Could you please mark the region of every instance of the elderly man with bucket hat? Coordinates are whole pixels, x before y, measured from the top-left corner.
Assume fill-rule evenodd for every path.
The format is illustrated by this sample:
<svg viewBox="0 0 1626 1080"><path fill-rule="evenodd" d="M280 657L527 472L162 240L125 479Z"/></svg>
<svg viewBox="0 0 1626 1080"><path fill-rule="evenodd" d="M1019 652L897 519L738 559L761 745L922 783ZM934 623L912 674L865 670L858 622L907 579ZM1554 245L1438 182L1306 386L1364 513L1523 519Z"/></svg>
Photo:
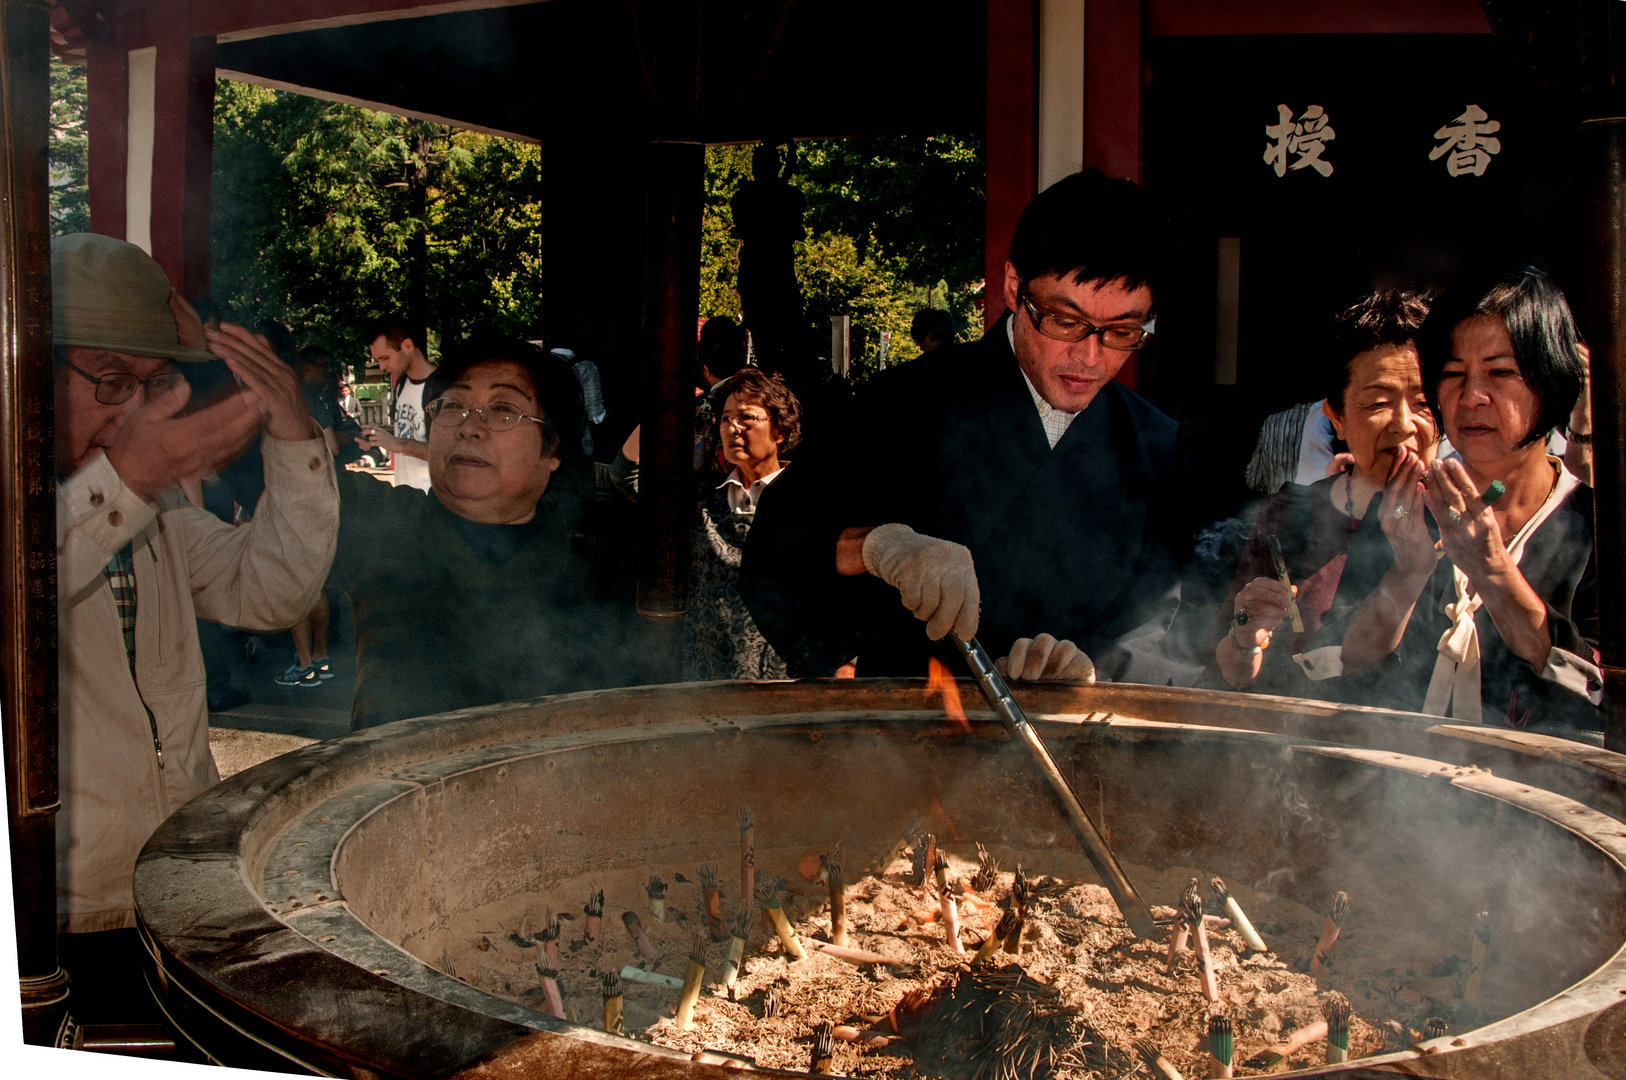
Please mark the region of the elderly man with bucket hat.
<svg viewBox="0 0 1626 1080"><path fill-rule="evenodd" d="M206 332L151 258L132 244L95 234L57 237L52 246L56 434L61 810L57 825L57 900L62 962L73 978L77 1019L104 1022L140 1013L141 986L132 892L133 864L150 833L175 809L219 779L209 747L204 668L194 617L254 631L287 628L314 604L334 553L340 509L332 459L307 413L294 373L260 341L237 326ZM235 528L185 501L178 485L227 464L261 432L266 489L251 523ZM228 396L195 402L176 362L209 360L223 359L239 384Z"/></svg>

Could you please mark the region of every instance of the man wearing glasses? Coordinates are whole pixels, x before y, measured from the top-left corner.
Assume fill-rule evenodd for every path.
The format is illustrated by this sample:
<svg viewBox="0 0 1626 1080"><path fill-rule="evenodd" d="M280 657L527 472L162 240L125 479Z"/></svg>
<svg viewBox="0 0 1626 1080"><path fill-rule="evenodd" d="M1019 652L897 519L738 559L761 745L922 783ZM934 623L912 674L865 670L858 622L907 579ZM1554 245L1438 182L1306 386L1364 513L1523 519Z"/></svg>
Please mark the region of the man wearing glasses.
<svg viewBox="0 0 1626 1080"><path fill-rule="evenodd" d="M78 234L55 239L52 250L59 653L61 811L57 823L57 898L62 962L74 981L74 1017L84 1023L153 1019L154 1008L142 982L131 882L136 856L152 831L179 806L219 779L209 748L204 669L195 618L258 631L285 629L313 604L333 555L339 508L331 456L306 411L294 374L262 343L237 326L207 332L174 292L160 267L136 246L104 236ZM225 465L261 433L266 492L251 524L235 528L185 501L179 486ZM195 403L175 361L208 361L223 358L238 386L217 401Z"/></svg>
<svg viewBox="0 0 1626 1080"><path fill-rule="evenodd" d="M922 675L930 640L978 635L1017 677L1090 678L1097 663L1104 678L1165 681L1133 643L1158 636L1177 605L1186 456L1177 424L1113 379L1155 332L1154 282L1161 256L1158 218L1141 189L1091 171L1066 178L1033 199L1013 234L1003 291L1007 312L979 342L942 349L874 379L861 401L847 464L806 499L801 522L787 520L784 501L756 526L741 586L749 599L770 610L759 621L799 674L828 673L855 656L858 674ZM803 584L789 577L795 562L824 565Z"/></svg>

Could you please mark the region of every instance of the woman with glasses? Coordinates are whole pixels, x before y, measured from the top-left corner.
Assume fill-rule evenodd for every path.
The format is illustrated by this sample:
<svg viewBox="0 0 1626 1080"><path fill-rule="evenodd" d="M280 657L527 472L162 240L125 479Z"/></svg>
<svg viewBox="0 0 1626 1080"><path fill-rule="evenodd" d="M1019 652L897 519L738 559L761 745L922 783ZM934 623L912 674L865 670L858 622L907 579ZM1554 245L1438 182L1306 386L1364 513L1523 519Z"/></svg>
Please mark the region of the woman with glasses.
<svg viewBox="0 0 1626 1080"><path fill-rule="evenodd" d="M1243 552L1224 610L1227 623L1215 633L1210 682L1217 673L1230 688L1301 697L1337 697L1341 689L1328 683L1349 667L1374 662L1390 648L1383 635L1405 624L1403 614L1414 603L1435 561L1433 543L1422 513L1421 480L1436 451L1439 430L1426 399L1415 341L1429 307L1418 294L1393 291L1371 294L1339 315L1334 325L1325 411L1353 464L1307 487L1290 483L1262 504ZM1348 552L1363 537L1388 558L1385 572L1359 590L1342 590ZM1340 595L1353 607L1337 617L1337 636L1329 641L1328 615Z"/></svg>
<svg viewBox="0 0 1626 1080"><path fill-rule="evenodd" d="M1563 294L1545 273L1525 265L1503 272L1477 275L1451 288L1435 302L1419 337L1424 385L1456 455L1428 470L1423 497L1439 536L1439 561L1412 571L1421 593L1406 622L1377 645L1375 657L1343 655L1352 700L1569 736L1600 730L1601 673L1597 656L1598 616L1592 525L1592 491L1546 448L1549 433L1573 419L1585 378L1586 354ZM1385 571L1382 550L1352 550L1345 584L1358 589Z"/></svg>

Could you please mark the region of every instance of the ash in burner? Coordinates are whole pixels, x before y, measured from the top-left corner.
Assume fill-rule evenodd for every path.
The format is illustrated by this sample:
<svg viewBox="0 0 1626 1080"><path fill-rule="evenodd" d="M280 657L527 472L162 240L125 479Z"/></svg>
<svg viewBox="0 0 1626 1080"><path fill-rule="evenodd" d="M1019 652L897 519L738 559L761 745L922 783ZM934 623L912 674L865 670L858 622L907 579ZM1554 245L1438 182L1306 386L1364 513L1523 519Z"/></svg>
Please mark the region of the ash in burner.
<svg viewBox="0 0 1626 1080"><path fill-rule="evenodd" d="M756 878L758 896L779 906L741 908L722 875L662 866L666 896L644 895L649 872L588 886L607 889L611 909L637 898L640 910L626 912L627 934L601 934L594 945L557 957L540 955L558 923L551 917L522 916L518 934L487 932L489 948L458 968L467 981L549 1013L556 987L567 1018L591 1027L614 1015L628 1035L686 1051L702 1060L807 1071L821 1025L829 1025L834 1073L879 1077L933 1076L963 1080L1212 1075L1258 1075L1405 1048L1430 1033L1426 1020L1464 1006L1451 992L1469 965L1483 971L1486 958L1382 967L1394 961L1367 957L1358 922L1338 900L1317 911L1241 888L1236 896L1211 885L1194 894L1184 869L1141 874L1150 894L1182 898L1186 942L1171 954L1171 939L1137 940L1103 887L997 870L991 855L964 858L921 836L914 852L898 849L885 873L847 874L842 893L848 943L833 947L828 869L820 883L817 852L801 862L807 877L787 886L773 877ZM1233 919L1245 909L1264 939L1281 954L1251 950ZM802 959L790 957L766 915L778 915ZM683 1005L685 975L703 979L706 986L687 1009ZM768 865L795 865L792 851L755 852ZM965 952L954 953L945 938L952 909ZM552 986L537 986L536 967L558 963ZM724 918L722 943L709 940L719 904ZM618 1002L607 1001L605 973L618 977ZM1335 950L1324 932L1329 921L1341 926ZM1319 954L1324 968L1319 979L1306 970ZM922 874L928 843L935 873Z"/></svg>

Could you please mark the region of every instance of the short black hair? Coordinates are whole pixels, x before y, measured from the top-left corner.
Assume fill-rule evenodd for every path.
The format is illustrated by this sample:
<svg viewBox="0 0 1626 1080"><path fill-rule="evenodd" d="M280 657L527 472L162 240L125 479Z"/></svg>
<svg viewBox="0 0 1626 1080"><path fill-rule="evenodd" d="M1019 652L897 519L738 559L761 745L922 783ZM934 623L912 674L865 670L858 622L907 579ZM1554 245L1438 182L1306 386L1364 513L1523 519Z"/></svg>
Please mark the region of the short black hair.
<svg viewBox="0 0 1626 1080"><path fill-rule="evenodd" d="M744 334L734 320L724 315L707 319L701 328L697 349L697 362L719 380L725 379L739 371L745 364L746 354Z"/></svg>
<svg viewBox="0 0 1626 1080"><path fill-rule="evenodd" d="M1009 259L1024 283L1043 276L1071 277L1074 283L1122 281L1131 292L1147 284L1155 287L1161 268L1167 236L1166 224L1148 194L1130 180L1110 179L1096 169L1089 169L1063 178L1032 199L1021 214L1011 239Z"/></svg>
<svg viewBox="0 0 1626 1080"><path fill-rule="evenodd" d="M957 332L953 316L947 310L927 307L917 311L911 323L910 336L918 346L928 334L934 337L941 343L949 343L955 339Z"/></svg>
<svg viewBox="0 0 1626 1080"><path fill-rule="evenodd" d="M580 424L584 409L580 386L571 368L533 343L514 338L478 333L431 373L424 385L423 403L426 408L473 367L486 362L509 361L519 366L529 375L543 418L543 456L554 456L565 462L576 456L581 445Z"/></svg>
<svg viewBox="0 0 1626 1080"><path fill-rule="evenodd" d="M384 315L376 318L365 324L361 332L363 345L368 347L381 336L387 340L392 348L398 348L403 340L411 339L421 352L427 353L427 344L424 326L397 315Z"/></svg>
<svg viewBox="0 0 1626 1080"><path fill-rule="evenodd" d="M272 349L284 363L295 368L299 367L298 350L293 332L284 324L273 320L263 319L256 322L254 332L265 337Z"/></svg>
<svg viewBox="0 0 1626 1080"><path fill-rule="evenodd" d="M1379 291L1369 294L1337 315L1330 334L1324 396L1334 410L1343 411L1344 394L1353 376L1352 363L1358 355L1380 347L1414 345L1429 311L1429 301L1422 293L1397 289Z"/></svg>
<svg viewBox="0 0 1626 1080"><path fill-rule="evenodd" d="M1521 374L1538 398L1540 408L1532 428L1518 444L1523 447L1546 438L1549 432L1566 424L1584 385L1585 368L1577 347L1582 341L1565 296L1545 270L1525 262L1507 268L1470 274L1451 285L1435 300L1419 337L1424 387L1431 408L1439 415L1437 392L1442 370L1451 357L1450 334L1460 322L1480 314L1500 317L1512 343L1514 357Z"/></svg>

